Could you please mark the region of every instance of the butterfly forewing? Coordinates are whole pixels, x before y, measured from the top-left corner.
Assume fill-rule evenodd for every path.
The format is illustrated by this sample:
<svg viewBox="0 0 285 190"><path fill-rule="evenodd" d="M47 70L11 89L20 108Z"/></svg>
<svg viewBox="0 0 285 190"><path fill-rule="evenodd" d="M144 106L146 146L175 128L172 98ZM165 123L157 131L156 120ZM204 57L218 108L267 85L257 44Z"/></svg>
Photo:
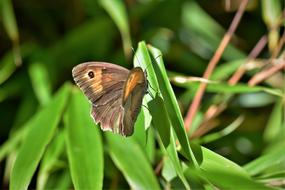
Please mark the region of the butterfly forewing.
<svg viewBox="0 0 285 190"><path fill-rule="evenodd" d="M143 71L141 68L135 68L130 71L120 66L114 64L101 62L87 62L75 66L72 71L73 77L76 83L83 92L88 98L92 104L92 109L91 114L96 123L100 123L101 130L109 130L115 133L118 133L124 136L130 136L133 132L134 125L141 107L143 96L145 95L147 86L147 81Z"/></svg>
<svg viewBox="0 0 285 190"><path fill-rule="evenodd" d="M129 70L119 66L112 64L108 63L96 62L88 62L80 64L73 68L72 72L74 80L90 101L92 104L92 109L91 114L94 119L96 123L100 123L102 130L109 130L114 132L119 130L113 128L118 127L115 122L119 122L118 119L122 118L123 110L118 108L122 105L122 96L124 84L127 79L129 72Z"/></svg>

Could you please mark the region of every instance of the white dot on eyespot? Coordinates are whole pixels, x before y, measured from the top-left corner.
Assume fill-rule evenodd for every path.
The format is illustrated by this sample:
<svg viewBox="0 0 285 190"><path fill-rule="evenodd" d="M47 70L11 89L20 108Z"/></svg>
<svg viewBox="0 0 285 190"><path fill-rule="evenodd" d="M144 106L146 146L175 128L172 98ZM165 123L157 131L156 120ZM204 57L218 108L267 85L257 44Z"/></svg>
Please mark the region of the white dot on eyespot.
<svg viewBox="0 0 285 190"><path fill-rule="evenodd" d="M235 143L235 145L238 151L242 153L243 154L247 154L251 152L252 152L253 148L252 142L246 138L242 137L240 138L238 138Z"/></svg>

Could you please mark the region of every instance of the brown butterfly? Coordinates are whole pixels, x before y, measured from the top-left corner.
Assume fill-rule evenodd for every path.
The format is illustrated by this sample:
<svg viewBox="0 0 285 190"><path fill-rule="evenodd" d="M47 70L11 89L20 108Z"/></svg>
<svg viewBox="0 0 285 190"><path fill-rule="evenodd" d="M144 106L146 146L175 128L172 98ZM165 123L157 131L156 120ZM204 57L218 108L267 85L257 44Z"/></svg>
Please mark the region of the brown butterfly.
<svg viewBox="0 0 285 190"><path fill-rule="evenodd" d="M134 129L134 125L141 108L143 98L147 91L148 84L145 73L143 71L139 66L129 70L114 64L102 62L87 62L78 65L73 68L72 73L75 82L88 98L92 105L91 115L97 124L100 123L101 130L107 131L111 131L115 133L118 133L124 136L129 136L133 134Z"/></svg>

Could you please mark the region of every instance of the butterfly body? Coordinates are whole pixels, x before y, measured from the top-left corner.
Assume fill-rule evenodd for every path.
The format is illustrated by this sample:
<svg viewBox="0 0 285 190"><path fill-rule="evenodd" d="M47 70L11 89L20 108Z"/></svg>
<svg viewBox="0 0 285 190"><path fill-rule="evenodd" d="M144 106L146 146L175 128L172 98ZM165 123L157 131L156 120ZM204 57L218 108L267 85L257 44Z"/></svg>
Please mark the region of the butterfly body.
<svg viewBox="0 0 285 190"><path fill-rule="evenodd" d="M73 77L76 83L90 101L92 105L91 114L96 123L100 123L101 129L105 131L111 131L115 133L118 133L124 136L129 136L133 134L134 125L141 108L143 98L147 90L147 81L144 71L139 67L133 68L132 70L128 70L120 66L114 64L101 62L87 62L75 66L72 71Z"/></svg>

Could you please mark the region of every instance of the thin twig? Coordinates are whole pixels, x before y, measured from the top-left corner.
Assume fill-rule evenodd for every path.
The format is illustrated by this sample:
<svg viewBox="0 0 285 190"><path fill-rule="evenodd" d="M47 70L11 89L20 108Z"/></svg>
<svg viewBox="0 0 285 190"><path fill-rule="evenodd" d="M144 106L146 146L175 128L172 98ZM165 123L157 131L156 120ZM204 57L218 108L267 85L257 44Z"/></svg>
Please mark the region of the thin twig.
<svg viewBox="0 0 285 190"><path fill-rule="evenodd" d="M270 68L258 73L248 82L249 86L254 86L259 83L263 81L271 76L277 72L282 69L285 69L285 63L283 60L282 62L278 63L271 67Z"/></svg>
<svg viewBox="0 0 285 190"><path fill-rule="evenodd" d="M267 43L267 36L265 35L263 36L262 36L256 45L252 50L249 55L245 63L245 64L252 60L256 58L264 48ZM242 77L246 71L246 68L243 63L238 69L232 76L228 81L229 84L232 85L236 84Z"/></svg>
<svg viewBox="0 0 285 190"><path fill-rule="evenodd" d="M253 86L261 82L270 76L267 74L273 74L280 69L283 68L283 67L278 64L273 66L269 69L267 69L256 74L248 81L248 84L251 86ZM285 42L285 31L284 31L280 40L271 57L268 61L268 63L272 63L276 58L280 52Z"/></svg>
<svg viewBox="0 0 285 190"><path fill-rule="evenodd" d="M227 32L224 36L221 42L214 55L210 61L206 70L204 73L203 78L208 79L212 73L216 65L220 59L222 54L223 53L231 38L238 25L245 10L248 0L243 0L241 3L237 12ZM201 83L192 103L187 113L186 117L184 121L185 127L187 131L190 129L192 122L200 104L203 95L207 85L206 83Z"/></svg>

